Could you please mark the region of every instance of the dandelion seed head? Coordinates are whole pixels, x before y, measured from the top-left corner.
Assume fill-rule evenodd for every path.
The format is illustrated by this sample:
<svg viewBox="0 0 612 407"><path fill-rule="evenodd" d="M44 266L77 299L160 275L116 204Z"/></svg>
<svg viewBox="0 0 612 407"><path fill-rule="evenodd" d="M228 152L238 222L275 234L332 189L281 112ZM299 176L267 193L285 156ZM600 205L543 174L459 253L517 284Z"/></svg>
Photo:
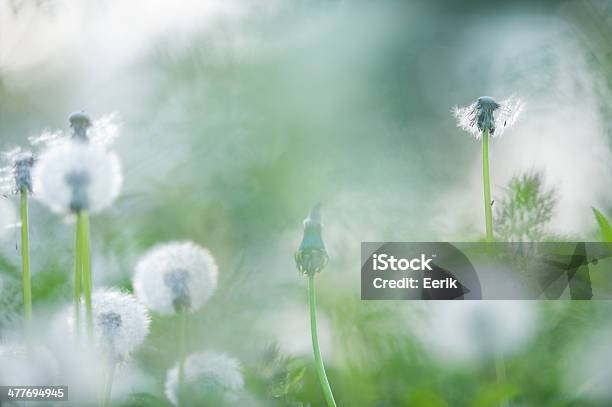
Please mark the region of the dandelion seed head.
<svg viewBox="0 0 612 407"><path fill-rule="evenodd" d="M310 276L320 272L326 265L329 258L322 236L322 223L320 209L320 204L316 204L311 210L308 216L304 221L304 232L302 241L294 257L299 272L305 275Z"/></svg>
<svg viewBox="0 0 612 407"><path fill-rule="evenodd" d="M488 129L491 137L499 137L504 133L505 129L511 126L515 123L522 111L524 105L520 99L512 96L500 102L495 101L491 96L482 96L468 106L461 107L457 106L451 110L456 119L458 127L468 132L478 140L481 140L483 129Z"/></svg>
<svg viewBox="0 0 612 407"><path fill-rule="evenodd" d="M119 137L122 124L118 112L111 112L111 113L94 120L88 132L90 142L99 145L107 146L111 144Z"/></svg>
<svg viewBox="0 0 612 407"><path fill-rule="evenodd" d="M193 243L194 242L174 242L158 245L149 250L137 263L133 283L136 295L152 310L165 314L169 314L185 310L193 310L201 308L210 298L216 288L218 276L218 268L214 258L208 250Z"/></svg>
<svg viewBox="0 0 612 407"><path fill-rule="evenodd" d="M20 147L15 148L2 153L2 157L5 162L5 166L0 169L0 189L3 194L15 194L24 189L32 193L32 183L31 172L35 161L33 153L29 150L25 150Z"/></svg>
<svg viewBox="0 0 612 407"><path fill-rule="evenodd" d="M218 397L228 402L236 402L239 398L239 392L245 387L240 362L236 359L224 353L209 352L190 355L185 361L185 392L194 400L208 400ZM165 393L167 397L174 405L178 405L178 365L176 365L167 372L165 387Z"/></svg>
<svg viewBox="0 0 612 407"><path fill-rule="evenodd" d="M57 377L59 372L58 363L48 349L38 346L28 349L24 345L0 344L0 383L18 383L30 385L48 385L53 382Z"/></svg>
<svg viewBox="0 0 612 407"><path fill-rule="evenodd" d="M28 137L29 143L34 147L50 148L66 142L68 138L63 131L59 130L54 131L46 130L40 134L33 136Z"/></svg>
<svg viewBox="0 0 612 407"><path fill-rule="evenodd" d="M109 146L119 137L122 124L118 112L111 112L92 121L89 127L83 127L86 123L80 123L81 119L77 116L74 118L77 126L82 135L78 137L74 135L75 130L70 134L62 130L46 130L38 135L28 137L29 142L33 147L40 148L47 148L56 147L73 141L75 137L100 146Z"/></svg>
<svg viewBox="0 0 612 407"><path fill-rule="evenodd" d="M150 319L146 308L132 295L115 290L97 290L92 295L92 306L94 322L94 336L97 347L102 352L118 361L125 358L143 343L149 332ZM74 307L67 314L69 328L74 332L75 327L74 318ZM83 303L80 308L81 314L81 321L85 321L85 307ZM82 335L86 334L83 322Z"/></svg>
<svg viewBox="0 0 612 407"><path fill-rule="evenodd" d="M67 213L78 210L87 210L93 213L98 212L110 206L119 195L122 179L120 164L117 155L98 146L86 143L70 142L50 149L43 153L35 164L33 172L33 181L34 191L37 197L54 211L60 213Z"/></svg>

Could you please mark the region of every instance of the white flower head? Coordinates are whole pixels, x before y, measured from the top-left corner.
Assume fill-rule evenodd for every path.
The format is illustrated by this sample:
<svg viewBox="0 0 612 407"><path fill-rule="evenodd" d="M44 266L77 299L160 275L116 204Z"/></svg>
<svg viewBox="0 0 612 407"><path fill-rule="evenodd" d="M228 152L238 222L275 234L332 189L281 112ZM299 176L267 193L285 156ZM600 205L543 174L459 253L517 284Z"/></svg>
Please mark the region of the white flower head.
<svg viewBox="0 0 612 407"><path fill-rule="evenodd" d="M103 147L77 141L73 141L49 149L42 154L35 164L33 172L33 183L35 195L55 212L64 213L86 210L93 213L98 212L110 206L119 194L122 182L121 168L119 159L116 154L106 151Z"/></svg>
<svg viewBox="0 0 612 407"><path fill-rule="evenodd" d="M96 290L92 296L92 302L94 326L94 338L99 350L116 361L120 361L126 357L143 343L149 332L150 319L146 308L132 295L115 290ZM68 315L68 326L74 332L75 326L73 307ZM80 308L83 334L85 336L85 307L83 303Z"/></svg>
<svg viewBox="0 0 612 407"><path fill-rule="evenodd" d="M5 167L0 168L0 187L5 194L16 194L23 190L32 192L32 182L31 171L35 161L33 152L17 147L2 154L3 158L6 163Z"/></svg>
<svg viewBox="0 0 612 407"><path fill-rule="evenodd" d="M75 139L102 146L109 146L119 137L122 124L120 116L118 112L113 112L92 120L83 112L74 112L69 118L71 132L60 130L46 130L39 134L28 138L31 145L35 147L55 147L69 142Z"/></svg>
<svg viewBox="0 0 612 407"><path fill-rule="evenodd" d="M513 96L497 103L492 97L486 96L482 96L468 106L461 107L457 106L451 110L456 119L458 127L468 132L478 140L481 140L483 129L488 129L491 137L500 137L506 129L515 123L523 109L524 105L520 99Z"/></svg>
<svg viewBox="0 0 612 407"><path fill-rule="evenodd" d="M58 363L50 351L43 347L38 346L28 349L24 345L0 344L0 383L5 384L10 383L28 385L48 385L56 380L59 372Z"/></svg>
<svg viewBox="0 0 612 407"><path fill-rule="evenodd" d="M185 361L185 392L192 402L219 399L229 402L238 401L240 391L245 387L240 362L236 359L224 353L210 352L189 355ZM167 397L174 405L178 405L178 365L168 370L165 385L165 393Z"/></svg>
<svg viewBox="0 0 612 407"><path fill-rule="evenodd" d="M448 363L454 363L476 362L483 358L492 357L499 353L510 354L521 350L533 335L537 324L537 316L535 308L529 302L521 301L459 301L451 303L443 302L428 304L430 314L426 316L425 326L418 332L424 345L441 361Z"/></svg>
<svg viewBox="0 0 612 407"><path fill-rule="evenodd" d="M137 263L133 283L135 292L139 299L151 309L163 314L167 314L187 310L195 310L201 308L210 298L216 288L218 276L218 268L214 258L208 250L191 242L174 242L158 245L149 250Z"/></svg>

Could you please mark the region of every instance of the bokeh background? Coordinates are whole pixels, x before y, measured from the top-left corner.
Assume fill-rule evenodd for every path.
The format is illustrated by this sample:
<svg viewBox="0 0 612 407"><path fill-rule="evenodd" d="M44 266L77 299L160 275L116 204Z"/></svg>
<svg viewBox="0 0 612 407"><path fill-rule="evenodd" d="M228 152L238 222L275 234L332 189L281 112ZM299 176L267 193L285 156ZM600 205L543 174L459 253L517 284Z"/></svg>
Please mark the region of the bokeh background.
<svg viewBox="0 0 612 407"><path fill-rule="evenodd" d="M541 174L542 189L555 190L555 205L542 228L551 239L599 240L592 206L612 215L611 85L612 81L612 4L607 1L265 1L140 1L0 0L0 149L8 150L46 132L67 131L67 115L83 109L94 118L108 117L121 134L112 145L121 157L125 179L122 196L113 208L92 219L95 286L118 286L131 291L131 275L136 259L154 243L189 238L211 249L220 264L220 285L210 304L193 316L189 348L227 351L241 360L247 382L242 405L320 406L324 403L312 365L306 306L306 280L296 272L292 256L301 239L302 221L313 204L321 201L331 262L318 280L322 348L333 390L342 406L490 406L510 396L515 406L604 406L612 404L611 305L606 302L541 302L481 304L427 304L411 302L362 302L359 297L360 241L471 241L483 238L480 144L456 127L450 110L485 94L501 99L516 94L526 107L517 124L491 145L492 196L502 203L512 177L528 172ZM34 312L42 325L71 300L72 225L34 202L31 209ZM155 316L149 340L123 371L115 401L135 405L134 393L148 393L147 403L164 403L162 380L175 359L173 319ZM0 262L0 341L11 341L20 319L18 229L10 226L15 199L0 198L4 225ZM496 376L494 359L480 343L508 343L505 380ZM482 312L489 325L485 329L471 324Z"/></svg>

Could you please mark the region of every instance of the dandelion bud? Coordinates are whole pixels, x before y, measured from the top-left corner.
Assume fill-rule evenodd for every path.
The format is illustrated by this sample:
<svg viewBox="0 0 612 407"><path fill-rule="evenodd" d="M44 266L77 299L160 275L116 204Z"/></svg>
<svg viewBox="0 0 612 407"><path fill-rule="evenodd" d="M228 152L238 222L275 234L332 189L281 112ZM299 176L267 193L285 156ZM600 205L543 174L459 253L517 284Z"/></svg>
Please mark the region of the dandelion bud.
<svg viewBox="0 0 612 407"><path fill-rule="evenodd" d="M327 264L329 257L322 238L322 226L320 210L320 204L316 204L311 210L308 216L304 221L304 233L302 241L295 255L296 265L300 273L308 276L312 276L316 273L320 272Z"/></svg>
<svg viewBox="0 0 612 407"><path fill-rule="evenodd" d="M62 213L75 212L86 210L93 213L100 211L110 206L119 195L122 179L119 159L116 154L107 151L102 147L90 144L70 142L52 148L43 153L34 167L33 174L34 189L38 198L55 212Z"/></svg>
<svg viewBox="0 0 612 407"><path fill-rule="evenodd" d="M136 266L133 284L135 292L139 299L151 309L164 314L195 310L201 308L210 298L216 288L218 275L218 268L214 258L208 250L191 242L172 242L155 246L139 260Z"/></svg>
<svg viewBox="0 0 612 407"><path fill-rule="evenodd" d="M452 112L457 121L457 126L473 135L476 139L480 140L483 130L488 130L491 136L501 136L504 130L516 122L523 108L523 104L520 99L513 97L508 98L500 102L496 102L492 97L486 96L482 96L468 106L462 107L455 107Z"/></svg>
<svg viewBox="0 0 612 407"><path fill-rule="evenodd" d="M100 290L93 293L92 300L94 323L94 337L98 349L115 361L120 361L141 345L144 341L149 331L150 319L146 308L132 295L115 290ZM69 325L74 330L74 312L69 312ZM83 313L84 307L80 307Z"/></svg>
<svg viewBox="0 0 612 407"><path fill-rule="evenodd" d="M207 352L203 353L190 355L185 362L185 381L183 389L183 397L193 404L206 405L212 402L221 403L236 402L239 398L239 394L244 386L244 382L239 361L225 353ZM167 397L174 405L178 405L179 375L178 364L168 371L165 384L165 393Z"/></svg>
<svg viewBox="0 0 612 407"><path fill-rule="evenodd" d="M87 131L92 124L92 122L88 115L83 112L75 112L70 115L69 118L70 125L73 131L73 138L82 141L88 141Z"/></svg>

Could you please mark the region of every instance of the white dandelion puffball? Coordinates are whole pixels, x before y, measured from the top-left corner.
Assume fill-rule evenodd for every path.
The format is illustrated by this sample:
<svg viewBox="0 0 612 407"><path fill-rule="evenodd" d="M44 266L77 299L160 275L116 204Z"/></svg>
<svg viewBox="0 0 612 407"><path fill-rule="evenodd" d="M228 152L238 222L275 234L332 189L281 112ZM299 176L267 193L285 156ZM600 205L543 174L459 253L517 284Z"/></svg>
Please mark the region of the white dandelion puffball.
<svg viewBox="0 0 612 407"><path fill-rule="evenodd" d="M0 344L0 381L3 385L11 383L26 385L46 385L53 384L59 373L58 363L50 352L46 348L38 346L28 350L25 346L19 345Z"/></svg>
<svg viewBox="0 0 612 407"><path fill-rule="evenodd" d="M11 202L6 199L0 198L0 237L9 231L15 224L17 220L17 215L14 207Z"/></svg>
<svg viewBox="0 0 612 407"><path fill-rule="evenodd" d="M149 332L150 319L146 308L132 295L115 290L96 290L92 296L92 302L94 326L94 337L99 350L118 361L124 358L137 348L143 343ZM81 323L82 335L85 335L85 303L80 306L81 316ZM74 313L72 308L68 316L70 329L74 332Z"/></svg>
<svg viewBox="0 0 612 407"><path fill-rule="evenodd" d="M520 301L459 301L431 303L426 314L426 322L417 334L427 349L442 362L453 363L477 362L487 358L493 357L497 354L511 354L520 350L533 337L537 324L537 316L535 307L528 302Z"/></svg>
<svg viewBox="0 0 612 407"><path fill-rule="evenodd" d="M93 213L100 211L110 206L119 194L122 182L120 162L116 154L106 151L103 147L81 141L73 141L49 149L41 155L34 166L33 175L34 192L36 197L56 212L65 213L86 210Z"/></svg>
<svg viewBox="0 0 612 407"><path fill-rule="evenodd" d="M209 300L216 288L218 276L218 268L214 258L208 250L193 243L194 242L174 242L158 245L149 250L137 263L133 283L134 289L138 298L152 310L165 314L199 309Z"/></svg>
<svg viewBox="0 0 612 407"><path fill-rule="evenodd" d="M238 401L240 391L245 387L240 362L236 359L224 353L206 352L191 355L185 359L185 393L189 395L190 401L207 400L217 397L229 402ZM178 365L176 365L167 372L165 387L165 395L174 405L178 405Z"/></svg>
<svg viewBox="0 0 612 407"><path fill-rule="evenodd" d="M508 98L499 102L488 96L482 96L468 106L460 107L456 106L451 110L456 119L458 127L468 132L478 140L481 140L483 129L488 129L491 137L500 137L506 129L515 123L523 109L524 105L522 101L514 96Z"/></svg>

